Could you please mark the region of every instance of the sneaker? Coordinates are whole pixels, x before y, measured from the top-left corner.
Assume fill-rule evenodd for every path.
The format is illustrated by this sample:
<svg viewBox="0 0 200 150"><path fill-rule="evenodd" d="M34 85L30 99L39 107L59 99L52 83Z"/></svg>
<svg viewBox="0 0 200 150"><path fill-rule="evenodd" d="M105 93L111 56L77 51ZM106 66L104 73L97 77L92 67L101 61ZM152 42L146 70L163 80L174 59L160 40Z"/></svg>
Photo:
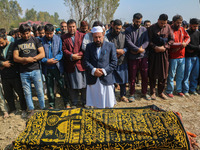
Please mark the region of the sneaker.
<svg viewBox="0 0 200 150"><path fill-rule="evenodd" d="M180 92L181 93L177 93L177 95L181 97L185 97L185 95L184 94Z"/></svg>
<svg viewBox="0 0 200 150"><path fill-rule="evenodd" d="M27 116L27 112L24 110L23 109L21 116L22 118L26 118Z"/></svg>
<svg viewBox="0 0 200 150"><path fill-rule="evenodd" d="M190 97L190 94L189 93L185 93L184 94L186 97Z"/></svg>
<svg viewBox="0 0 200 150"><path fill-rule="evenodd" d="M27 118L29 119L30 118L34 115L35 111L33 110L31 110L31 111Z"/></svg>
<svg viewBox="0 0 200 150"><path fill-rule="evenodd" d="M174 98L174 95L171 93L166 93L167 96L171 98Z"/></svg>
<svg viewBox="0 0 200 150"><path fill-rule="evenodd" d="M190 92L190 94L197 96L199 95L195 90L194 92Z"/></svg>

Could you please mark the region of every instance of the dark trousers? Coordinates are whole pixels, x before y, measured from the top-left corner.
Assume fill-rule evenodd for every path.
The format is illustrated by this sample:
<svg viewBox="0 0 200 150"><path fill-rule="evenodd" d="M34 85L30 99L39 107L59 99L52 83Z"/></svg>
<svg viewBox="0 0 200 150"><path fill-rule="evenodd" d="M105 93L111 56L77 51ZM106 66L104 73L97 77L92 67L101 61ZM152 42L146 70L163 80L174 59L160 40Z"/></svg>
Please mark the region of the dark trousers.
<svg viewBox="0 0 200 150"><path fill-rule="evenodd" d="M84 89L69 89L71 100L73 106L77 106L78 102L79 92L81 95L81 101L82 105L85 105L86 103L86 88L82 88Z"/></svg>
<svg viewBox="0 0 200 150"><path fill-rule="evenodd" d="M166 81L168 79L158 79L158 94L160 94L164 92ZM149 77L150 87L150 93L151 95L156 93L156 88L155 90L156 84L156 79L150 78Z"/></svg>
<svg viewBox="0 0 200 150"><path fill-rule="evenodd" d="M146 58L140 58L142 59L130 60L128 61L129 77L130 94L131 95L135 94L135 89L136 75L138 70L140 70L141 75L142 79L142 94L146 94L147 93L148 81L148 59Z"/></svg>
<svg viewBox="0 0 200 150"><path fill-rule="evenodd" d="M119 84L120 86L120 95L121 97L126 95L126 84Z"/></svg>
<svg viewBox="0 0 200 150"><path fill-rule="evenodd" d="M49 102L50 107L55 107L55 102L54 85L54 81L55 79L58 84L59 89L60 87L60 94L63 99L65 107L69 102L69 101L67 97L67 91L65 87L64 80L64 79L60 74L59 70L57 68L55 69L48 69L47 72L46 77L45 75L46 81L47 91L47 95Z"/></svg>
<svg viewBox="0 0 200 150"><path fill-rule="evenodd" d="M20 78L14 78L10 79L2 78L2 83L4 94L4 96L7 101L9 108L9 110L10 112L16 110L15 103L15 99L16 97L14 91L16 92L19 97L20 105L22 110L26 110L27 108L26 102L23 91L22 84Z"/></svg>

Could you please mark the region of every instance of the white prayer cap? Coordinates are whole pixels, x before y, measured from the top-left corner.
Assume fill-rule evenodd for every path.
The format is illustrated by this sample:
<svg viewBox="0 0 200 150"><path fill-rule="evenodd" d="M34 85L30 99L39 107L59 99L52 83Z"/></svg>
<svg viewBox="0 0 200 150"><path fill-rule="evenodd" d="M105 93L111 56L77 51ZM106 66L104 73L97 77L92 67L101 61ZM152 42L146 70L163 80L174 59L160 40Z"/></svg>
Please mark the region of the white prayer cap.
<svg viewBox="0 0 200 150"><path fill-rule="evenodd" d="M101 26L96 26L92 28L91 31L92 33L103 32L103 30Z"/></svg>

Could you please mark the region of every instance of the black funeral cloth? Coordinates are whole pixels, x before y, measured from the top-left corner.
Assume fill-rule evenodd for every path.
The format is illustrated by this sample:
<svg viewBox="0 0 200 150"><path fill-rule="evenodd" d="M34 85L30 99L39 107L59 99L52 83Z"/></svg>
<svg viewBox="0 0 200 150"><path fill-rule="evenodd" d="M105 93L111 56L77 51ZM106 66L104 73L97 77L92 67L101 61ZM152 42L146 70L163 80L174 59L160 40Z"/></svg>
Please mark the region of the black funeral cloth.
<svg viewBox="0 0 200 150"><path fill-rule="evenodd" d="M60 149L75 150L83 149L84 150L104 149L108 150L113 149L121 150L119 149L142 150L157 149L164 150L173 149L189 150L189 141L181 121L175 113L171 111L163 111L154 105L150 106L137 108L124 108L102 109L74 109L54 111L55 110L47 110L36 113L28 120L26 129L19 136L16 140L14 150L30 149L47 150L51 149L56 150Z"/></svg>

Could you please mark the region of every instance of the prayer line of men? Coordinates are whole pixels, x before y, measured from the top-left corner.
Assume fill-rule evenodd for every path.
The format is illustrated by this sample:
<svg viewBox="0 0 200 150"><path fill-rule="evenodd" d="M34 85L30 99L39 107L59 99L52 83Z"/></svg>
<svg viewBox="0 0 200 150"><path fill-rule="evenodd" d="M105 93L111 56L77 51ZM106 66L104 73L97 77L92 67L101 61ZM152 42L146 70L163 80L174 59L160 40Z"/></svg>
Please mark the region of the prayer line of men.
<svg viewBox="0 0 200 150"><path fill-rule="evenodd" d="M122 22L118 19L114 20L110 29L106 31L104 25L99 21L95 21L90 32L88 30L88 25L86 21L82 21L80 31L77 30L76 21L72 19L61 23L61 33L54 35L54 26L51 24L47 24L43 27L39 27L38 33L40 37L31 36L31 27L27 24L21 24L19 28L21 38L13 42L3 29L0 30L0 60L1 74L4 96L8 104L10 112L16 111L14 90L18 94L23 118L26 114L27 106L30 112L28 117L33 116L35 107L33 103L31 87L31 81L34 84L41 110L45 108L42 72L45 77L49 107L51 109L55 109L54 79L60 89L60 94L63 100L65 108L76 108L78 104L78 98L80 93L82 106L91 106L95 108L113 108L116 102L114 87L114 82L120 85L120 100L126 102L131 102L135 101L135 87L137 72L140 71L142 81L141 96L147 100L156 100L157 95L164 99L173 98L175 93L179 96L183 97L191 94L198 95L197 90L199 71L200 31L198 31L199 21L195 18L190 19L190 26L188 30L182 27L183 18L179 15L175 15L172 19L172 25L167 24L168 16L165 14L161 14L158 19L157 23L150 26L150 21L146 21L147 27L141 26L143 16L139 13L133 14L133 23L124 30L122 28ZM5 117L8 117L8 110L6 106L1 92L1 99L0 105ZM126 83L129 83L129 97L126 95ZM174 82L176 74L176 90L174 93ZM150 87L150 96L148 93L148 79ZM158 83L157 94L155 86L158 79ZM168 84L164 93L166 82Z"/></svg>

